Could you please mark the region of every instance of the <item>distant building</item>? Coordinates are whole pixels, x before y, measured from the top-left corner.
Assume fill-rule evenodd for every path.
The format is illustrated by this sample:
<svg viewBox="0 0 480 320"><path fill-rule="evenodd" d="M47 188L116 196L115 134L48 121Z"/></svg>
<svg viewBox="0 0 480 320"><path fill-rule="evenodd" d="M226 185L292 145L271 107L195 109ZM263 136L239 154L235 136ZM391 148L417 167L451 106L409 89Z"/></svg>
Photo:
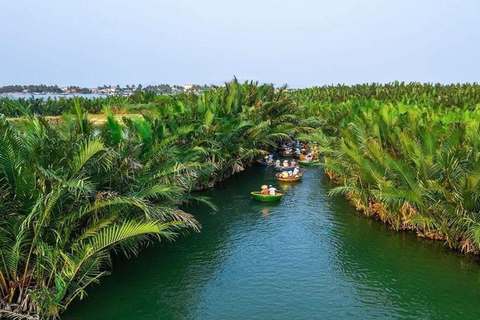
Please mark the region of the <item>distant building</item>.
<svg viewBox="0 0 480 320"><path fill-rule="evenodd" d="M190 90L197 86L198 85L192 84L185 84L184 86L185 90Z"/></svg>

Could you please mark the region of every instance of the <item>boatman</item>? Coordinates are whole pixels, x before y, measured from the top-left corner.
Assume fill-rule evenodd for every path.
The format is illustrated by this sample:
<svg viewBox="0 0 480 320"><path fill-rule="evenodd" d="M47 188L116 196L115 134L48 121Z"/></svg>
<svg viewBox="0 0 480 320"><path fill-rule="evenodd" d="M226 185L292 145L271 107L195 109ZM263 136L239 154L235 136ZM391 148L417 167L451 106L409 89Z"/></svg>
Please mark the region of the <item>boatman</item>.
<svg viewBox="0 0 480 320"><path fill-rule="evenodd" d="M269 194L271 195L275 195L277 190L276 188L275 188L271 185L269 185Z"/></svg>

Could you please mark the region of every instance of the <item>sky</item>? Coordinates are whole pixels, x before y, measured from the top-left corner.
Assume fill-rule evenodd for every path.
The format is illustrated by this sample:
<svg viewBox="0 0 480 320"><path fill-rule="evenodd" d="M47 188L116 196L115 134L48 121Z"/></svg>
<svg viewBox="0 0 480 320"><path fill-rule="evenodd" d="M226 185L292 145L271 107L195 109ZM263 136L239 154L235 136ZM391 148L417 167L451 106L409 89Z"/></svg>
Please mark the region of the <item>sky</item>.
<svg viewBox="0 0 480 320"><path fill-rule="evenodd" d="M451 83L480 82L480 40L480 0L289 0L244 0L240 1L206 0L199 1L187 0L0 0L0 85L23 84L76 85L90 87L101 85L152 84L220 84L235 77L241 80L255 80L262 83L287 84L293 88L342 83L347 84L378 82L407 81Z"/></svg>

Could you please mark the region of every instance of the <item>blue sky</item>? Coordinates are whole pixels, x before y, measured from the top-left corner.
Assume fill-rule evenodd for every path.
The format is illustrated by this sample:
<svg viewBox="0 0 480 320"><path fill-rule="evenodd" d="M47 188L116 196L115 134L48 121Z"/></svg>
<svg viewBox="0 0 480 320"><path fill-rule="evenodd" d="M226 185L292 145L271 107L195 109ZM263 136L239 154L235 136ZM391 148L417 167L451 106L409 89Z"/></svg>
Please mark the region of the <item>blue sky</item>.
<svg viewBox="0 0 480 320"><path fill-rule="evenodd" d="M156 0L0 0L0 85L15 84L47 84L93 86L108 84L183 84L188 83L219 84L236 76L240 79L251 79L280 85L286 83L293 87L303 87L323 84L404 81L437 82L480 82L480 24L478 17L480 10L480 1L382 0L294 0L247 0L237 1L205 0L201 1L181 0L164 1Z"/></svg>

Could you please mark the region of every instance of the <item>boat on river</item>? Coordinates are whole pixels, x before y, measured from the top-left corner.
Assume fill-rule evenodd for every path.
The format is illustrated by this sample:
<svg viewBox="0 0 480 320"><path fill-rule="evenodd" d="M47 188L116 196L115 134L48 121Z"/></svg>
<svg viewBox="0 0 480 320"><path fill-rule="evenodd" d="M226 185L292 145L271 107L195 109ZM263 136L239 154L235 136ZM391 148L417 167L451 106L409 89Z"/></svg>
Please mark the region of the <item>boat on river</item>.
<svg viewBox="0 0 480 320"><path fill-rule="evenodd" d="M301 166L308 167L314 166L320 162L319 160L316 160L312 161L299 161L299 163Z"/></svg>
<svg viewBox="0 0 480 320"><path fill-rule="evenodd" d="M291 182L300 181L302 179L303 175L302 173L298 173L296 176L288 177L284 177L280 174L282 173L278 173L277 175L276 173L277 180L283 182Z"/></svg>
<svg viewBox="0 0 480 320"><path fill-rule="evenodd" d="M278 192L274 195L265 195L260 192L262 191L253 191L252 190L251 195L253 198L253 199L265 202L276 201L280 200L283 195L282 193L278 193Z"/></svg>

